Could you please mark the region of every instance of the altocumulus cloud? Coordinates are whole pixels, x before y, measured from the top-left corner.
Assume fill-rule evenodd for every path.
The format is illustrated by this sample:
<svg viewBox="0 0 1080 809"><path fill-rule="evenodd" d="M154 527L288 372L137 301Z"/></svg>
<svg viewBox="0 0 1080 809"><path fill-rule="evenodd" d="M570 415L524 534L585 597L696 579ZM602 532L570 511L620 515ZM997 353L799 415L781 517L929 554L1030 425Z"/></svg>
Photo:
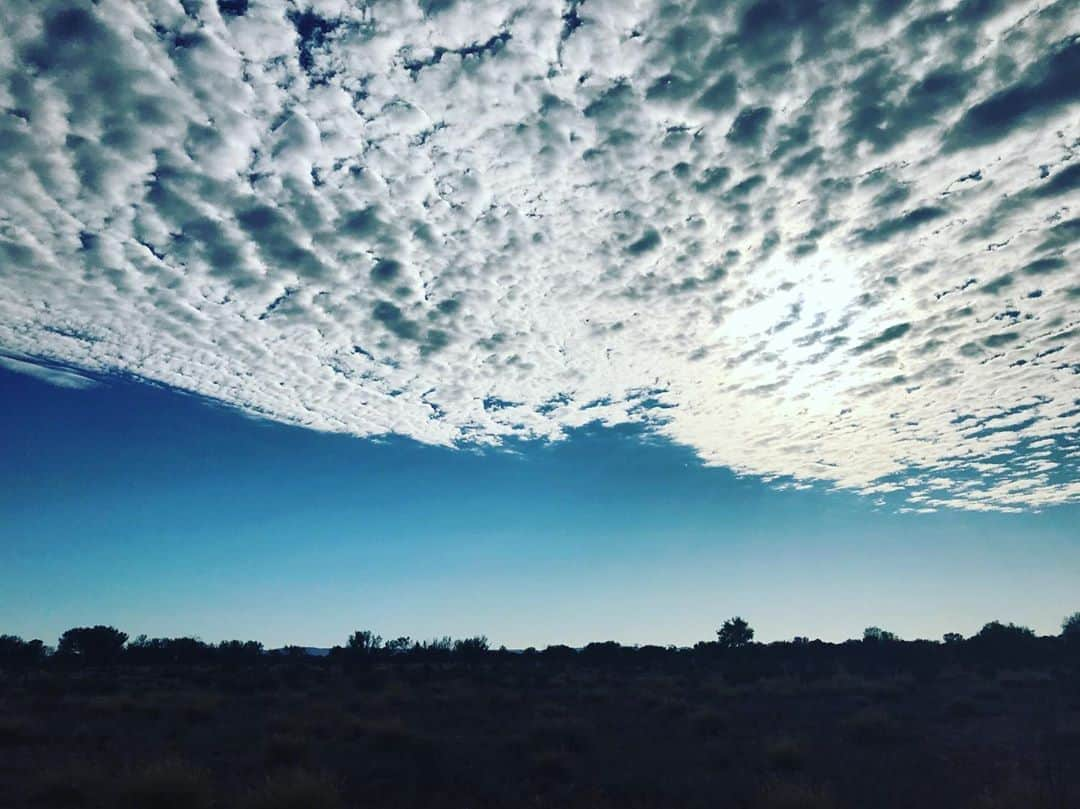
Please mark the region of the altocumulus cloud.
<svg viewBox="0 0 1080 809"><path fill-rule="evenodd" d="M1027 509L1080 498L1080 282L1075 271L1080 230L1080 8L1076 2L806 2L450 0L217 0L5 0L0 9L0 351L86 371L129 373L206 395L272 419L363 436L396 433L437 444L498 443L512 437L557 439L576 424L636 421L696 449L704 461L797 486L816 480L882 497L895 492L910 508Z"/></svg>

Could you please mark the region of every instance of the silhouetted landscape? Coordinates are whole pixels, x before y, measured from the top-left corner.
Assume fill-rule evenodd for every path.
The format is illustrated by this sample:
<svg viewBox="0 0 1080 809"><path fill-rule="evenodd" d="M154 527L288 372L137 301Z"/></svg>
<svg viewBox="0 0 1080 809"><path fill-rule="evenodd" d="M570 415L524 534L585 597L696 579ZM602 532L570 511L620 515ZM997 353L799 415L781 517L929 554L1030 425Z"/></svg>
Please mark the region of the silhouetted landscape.
<svg viewBox="0 0 1080 809"><path fill-rule="evenodd" d="M1080 611L1080 515L1080 0L0 0L0 809L1080 809Z"/></svg>
<svg viewBox="0 0 1080 809"><path fill-rule="evenodd" d="M64 632L55 648L9 635L0 636L0 805L7 807L129 807L133 809L327 809L334 807L736 807L775 809L962 807L977 809L1067 809L1080 804L1080 612L1065 620L1060 636L1039 636L1024 627L993 621L969 638L950 632L941 641L905 640L872 626L861 639L830 643L799 637L790 642L754 643L752 627L740 617L725 621L714 640L686 648L595 643L513 651L490 648L486 638L388 639L360 630L330 651L294 647L266 650L256 641L209 644L193 638L132 638L110 626L81 627Z"/></svg>

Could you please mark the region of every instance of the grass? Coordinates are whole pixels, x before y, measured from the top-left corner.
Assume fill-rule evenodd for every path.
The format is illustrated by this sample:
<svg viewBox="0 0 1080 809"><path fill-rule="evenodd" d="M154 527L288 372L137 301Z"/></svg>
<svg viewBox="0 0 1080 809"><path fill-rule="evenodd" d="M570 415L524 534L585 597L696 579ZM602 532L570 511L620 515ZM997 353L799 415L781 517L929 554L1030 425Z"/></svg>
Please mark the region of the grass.
<svg viewBox="0 0 1080 809"><path fill-rule="evenodd" d="M432 743L428 737L408 727L400 718L391 718L387 719L379 719L357 720L352 723L348 732L354 738L366 740L373 749L379 752L398 754L423 753L431 749Z"/></svg>
<svg viewBox="0 0 1080 809"><path fill-rule="evenodd" d="M710 667L617 669L514 662L481 670L439 665L387 667L358 689L353 671L303 668L287 677L270 668L239 677L235 672L205 672L197 684L179 670L117 670L108 684L100 676L80 679L75 690L64 692L64 673L0 680L0 809L407 809L839 809L1069 809L1080 804L1080 769L1072 764L1080 750L1080 693L1072 669L1026 679L1024 687L1005 687L982 671L958 669L913 688L895 675L772 676L731 687L721 671ZM949 718L957 703L978 707L961 722ZM1000 694L991 707L975 695L989 685ZM880 699L881 688L906 694L897 701ZM192 701L205 705L197 722L189 719ZM273 683L247 690L222 683Z"/></svg>
<svg viewBox="0 0 1080 809"><path fill-rule="evenodd" d="M123 780L119 786L117 806L123 809L209 809L213 804L213 789L209 777L204 770L177 759L167 759L141 768Z"/></svg>
<svg viewBox="0 0 1080 809"><path fill-rule="evenodd" d="M271 777L255 790L242 805L246 809L337 809L341 804L340 791L334 779L325 774L298 769Z"/></svg>
<svg viewBox="0 0 1080 809"><path fill-rule="evenodd" d="M727 730L729 725L729 719L723 714L713 709L702 709L691 716L690 721L695 732L702 737L714 737L719 736Z"/></svg>
<svg viewBox="0 0 1080 809"><path fill-rule="evenodd" d="M39 809L80 809L93 806L99 797L107 793L107 788L104 773L83 762L52 767L37 778L30 791L30 805Z"/></svg>
<svg viewBox="0 0 1080 809"><path fill-rule="evenodd" d="M782 772L793 772L803 769L806 763L804 747L797 739L787 736L774 739L767 744L764 751L769 767L774 770Z"/></svg>
<svg viewBox="0 0 1080 809"><path fill-rule="evenodd" d="M763 787L754 805L756 809L833 809L837 806L830 792L823 787L796 781L771 781Z"/></svg>
<svg viewBox="0 0 1080 809"><path fill-rule="evenodd" d="M579 721L568 718L559 718L540 721L530 729L528 736L528 744L533 750L550 752L555 751L569 753L582 753L590 744L588 726Z"/></svg>
<svg viewBox="0 0 1080 809"><path fill-rule="evenodd" d="M40 740L41 734L38 728L29 720L19 717L0 717L0 748L30 745Z"/></svg>
<svg viewBox="0 0 1080 809"><path fill-rule="evenodd" d="M883 709L875 707L868 707L862 709L844 721L843 727L851 740L859 744L872 745L881 745L890 744L899 740L902 735L902 729L898 722L888 713Z"/></svg>
<svg viewBox="0 0 1080 809"><path fill-rule="evenodd" d="M271 735L264 745L263 761L268 769L294 768L309 763L312 757L312 746L308 739L298 735L278 732Z"/></svg>

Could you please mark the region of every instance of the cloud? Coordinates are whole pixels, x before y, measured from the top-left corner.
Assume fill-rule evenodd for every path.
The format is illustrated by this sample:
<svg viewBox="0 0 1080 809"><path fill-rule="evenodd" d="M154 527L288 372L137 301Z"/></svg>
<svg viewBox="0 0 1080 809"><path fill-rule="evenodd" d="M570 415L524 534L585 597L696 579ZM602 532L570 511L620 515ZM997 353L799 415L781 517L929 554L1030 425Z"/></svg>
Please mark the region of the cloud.
<svg viewBox="0 0 1080 809"><path fill-rule="evenodd" d="M757 2L573 0L242 1L9 0L0 39L0 289L0 350L46 367L127 373L209 396L267 418L363 437L397 433L441 445L496 444L515 438L557 439L585 422L637 423L694 448L705 462L802 486L815 481L902 501L910 508L1017 509L1080 500L1078 216L1078 2Z"/></svg>
<svg viewBox="0 0 1080 809"><path fill-rule="evenodd" d="M97 380L69 370L36 363L0 354L0 366L9 371L28 375L47 383L59 387L73 389L85 389L98 386Z"/></svg>

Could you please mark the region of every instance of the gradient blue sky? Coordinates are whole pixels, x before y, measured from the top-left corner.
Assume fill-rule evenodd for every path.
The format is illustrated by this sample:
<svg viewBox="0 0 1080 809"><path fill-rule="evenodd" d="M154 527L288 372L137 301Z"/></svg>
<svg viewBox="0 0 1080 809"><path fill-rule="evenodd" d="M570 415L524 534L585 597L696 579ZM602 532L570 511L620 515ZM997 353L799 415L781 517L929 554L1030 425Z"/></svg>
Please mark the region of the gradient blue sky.
<svg viewBox="0 0 1080 809"><path fill-rule="evenodd" d="M631 428L586 427L562 443L523 442L514 451L452 451L398 439L382 442L313 432L255 419L178 392L115 378L88 389L64 388L0 368L0 630L51 641L66 627L101 621L150 635L196 634L207 640L254 638L269 644L333 645L357 627L418 637L482 633L509 647L603 640L687 644L709 637L724 616L747 615L763 640L805 635L836 640L858 635L867 624L883 625L906 637L939 637L944 631L972 632L993 617L1015 621L1056 633L1061 617L1076 609L1080 578L1080 505L1022 514L953 512L901 515L862 496L812 489L778 491L756 479L702 466L691 451Z"/></svg>

